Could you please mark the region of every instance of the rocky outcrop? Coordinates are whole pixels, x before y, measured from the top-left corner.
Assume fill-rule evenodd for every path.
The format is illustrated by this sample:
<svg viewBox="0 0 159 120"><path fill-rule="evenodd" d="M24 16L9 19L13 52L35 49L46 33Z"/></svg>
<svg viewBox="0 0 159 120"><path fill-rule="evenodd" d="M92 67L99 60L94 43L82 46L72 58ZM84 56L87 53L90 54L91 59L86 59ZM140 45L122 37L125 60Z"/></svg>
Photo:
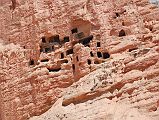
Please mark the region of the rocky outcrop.
<svg viewBox="0 0 159 120"><path fill-rule="evenodd" d="M51 119L55 120L66 119L70 120L79 119L116 119L158 119L159 97L158 79L159 75L159 39L158 32L159 24L158 7L148 2L148 0L124 0L120 1L106 0L53 0L0 0L0 69L0 119L5 120L25 120L37 115L45 114L35 119ZM118 109L116 114L112 115L117 108L114 106L119 106L122 110ZM131 110L126 116L124 110ZM49 113L53 117L47 116ZM111 109L107 111L109 106Z"/></svg>

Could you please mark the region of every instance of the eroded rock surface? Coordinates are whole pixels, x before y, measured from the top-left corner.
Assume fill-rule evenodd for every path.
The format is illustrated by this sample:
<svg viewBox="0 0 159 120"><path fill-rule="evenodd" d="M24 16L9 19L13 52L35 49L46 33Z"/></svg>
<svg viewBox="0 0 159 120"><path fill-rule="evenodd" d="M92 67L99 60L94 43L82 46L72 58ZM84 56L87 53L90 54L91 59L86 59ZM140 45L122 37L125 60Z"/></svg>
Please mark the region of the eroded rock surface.
<svg viewBox="0 0 159 120"><path fill-rule="evenodd" d="M70 0L0 0L0 119L5 120L25 120L29 119L42 120L59 120L63 119L70 120L120 120L132 120L136 119L159 120L159 28L159 9L155 4L150 4L148 0Z"/></svg>

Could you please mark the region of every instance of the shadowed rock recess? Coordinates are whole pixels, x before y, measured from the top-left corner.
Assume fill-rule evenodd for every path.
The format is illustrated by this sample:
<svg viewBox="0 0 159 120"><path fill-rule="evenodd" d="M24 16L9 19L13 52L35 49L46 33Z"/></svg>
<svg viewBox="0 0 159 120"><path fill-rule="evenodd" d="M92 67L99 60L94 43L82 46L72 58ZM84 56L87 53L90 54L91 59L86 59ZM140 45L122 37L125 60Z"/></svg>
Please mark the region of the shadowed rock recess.
<svg viewBox="0 0 159 120"><path fill-rule="evenodd" d="M145 0L0 0L0 120L159 120L159 9L157 6L158 2Z"/></svg>

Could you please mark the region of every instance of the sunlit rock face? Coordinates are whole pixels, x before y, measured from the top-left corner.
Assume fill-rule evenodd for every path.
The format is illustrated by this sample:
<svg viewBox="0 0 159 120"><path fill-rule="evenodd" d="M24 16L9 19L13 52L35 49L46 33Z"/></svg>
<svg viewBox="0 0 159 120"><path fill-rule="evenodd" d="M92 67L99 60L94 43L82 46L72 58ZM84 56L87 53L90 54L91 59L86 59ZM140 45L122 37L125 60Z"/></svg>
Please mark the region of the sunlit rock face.
<svg viewBox="0 0 159 120"><path fill-rule="evenodd" d="M132 120L136 119L155 120L159 120L159 41L159 9L156 5L152 4L147 0L73 0L0 0L0 120L25 120L29 119L34 120L99 120Z"/></svg>

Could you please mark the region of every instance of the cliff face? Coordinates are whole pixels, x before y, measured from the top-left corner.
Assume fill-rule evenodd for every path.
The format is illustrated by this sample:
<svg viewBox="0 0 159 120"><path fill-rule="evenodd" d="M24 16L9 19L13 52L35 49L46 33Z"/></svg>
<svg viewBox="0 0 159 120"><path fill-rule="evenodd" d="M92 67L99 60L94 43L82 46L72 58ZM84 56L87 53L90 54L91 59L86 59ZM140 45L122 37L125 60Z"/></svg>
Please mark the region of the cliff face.
<svg viewBox="0 0 159 120"><path fill-rule="evenodd" d="M70 120L109 119L138 119L158 120L159 98L159 37L159 8L145 0L72 0L0 0L0 119L5 120L25 120L31 117L47 112L38 118L31 119L51 119L55 120L66 119ZM129 110L128 115L123 112ZM50 107L50 111L46 112Z"/></svg>

